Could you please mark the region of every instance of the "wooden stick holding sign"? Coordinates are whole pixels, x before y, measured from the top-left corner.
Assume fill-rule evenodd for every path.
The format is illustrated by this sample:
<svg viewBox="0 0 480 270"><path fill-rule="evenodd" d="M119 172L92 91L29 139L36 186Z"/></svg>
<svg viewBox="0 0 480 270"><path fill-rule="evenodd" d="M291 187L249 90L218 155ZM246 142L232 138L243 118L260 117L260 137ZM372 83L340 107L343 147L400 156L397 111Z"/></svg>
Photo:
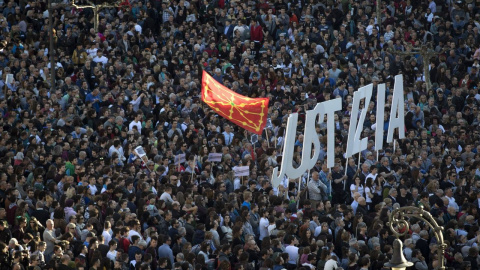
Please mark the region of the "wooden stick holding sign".
<svg viewBox="0 0 480 270"><path fill-rule="evenodd" d="M270 148L270 144L268 134L268 129L265 129L266 138L267 142L267 147Z"/></svg>
<svg viewBox="0 0 480 270"><path fill-rule="evenodd" d="M177 167L178 168L177 170L181 169L180 168L181 163L184 163L186 160L186 155L184 154L180 154L176 155L174 159L174 163Z"/></svg>
<svg viewBox="0 0 480 270"><path fill-rule="evenodd" d="M192 169L191 178L193 183L194 179L193 177L195 170L195 165L197 157L197 155L195 155L193 160Z"/></svg>
<svg viewBox="0 0 480 270"><path fill-rule="evenodd" d="M254 153L253 155L256 155L256 144L258 141L258 135L255 134L251 135L251 136L250 140L253 147ZM251 157L253 158L251 159L256 160L256 157L254 156Z"/></svg>
<svg viewBox="0 0 480 270"><path fill-rule="evenodd" d="M300 193L301 186L302 176L300 176L298 180L298 185L297 196L296 201L297 199L297 210L299 206L300 197L300 195L301 191Z"/></svg>

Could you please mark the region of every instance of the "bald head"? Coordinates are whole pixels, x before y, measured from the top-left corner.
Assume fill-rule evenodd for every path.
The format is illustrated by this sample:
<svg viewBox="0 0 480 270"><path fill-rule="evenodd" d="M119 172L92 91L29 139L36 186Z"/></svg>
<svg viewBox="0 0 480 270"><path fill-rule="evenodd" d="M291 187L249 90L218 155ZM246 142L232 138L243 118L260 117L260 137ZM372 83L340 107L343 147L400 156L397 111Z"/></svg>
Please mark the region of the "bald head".
<svg viewBox="0 0 480 270"><path fill-rule="evenodd" d="M61 263L64 264L68 264L71 260L69 255L63 255L61 258Z"/></svg>
<svg viewBox="0 0 480 270"><path fill-rule="evenodd" d="M357 201L358 201L358 204L364 206L362 205L366 205L366 201L364 197L359 197Z"/></svg>

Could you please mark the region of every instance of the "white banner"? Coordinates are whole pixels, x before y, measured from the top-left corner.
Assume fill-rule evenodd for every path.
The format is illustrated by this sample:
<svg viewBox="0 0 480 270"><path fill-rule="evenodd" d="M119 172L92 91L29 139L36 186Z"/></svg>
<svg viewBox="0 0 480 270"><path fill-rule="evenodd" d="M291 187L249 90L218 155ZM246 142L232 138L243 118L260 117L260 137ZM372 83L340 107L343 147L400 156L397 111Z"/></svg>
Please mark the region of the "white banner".
<svg viewBox="0 0 480 270"><path fill-rule="evenodd" d="M144 163L148 162L148 157L146 156L146 152L144 150L142 146L139 146L134 149L134 150L137 154L142 160Z"/></svg>
<svg viewBox="0 0 480 270"><path fill-rule="evenodd" d="M237 167L237 166L232 168L234 172L234 176L249 176L249 166L245 166Z"/></svg>
<svg viewBox="0 0 480 270"><path fill-rule="evenodd" d="M186 160L186 155L184 154L178 154L180 155L176 155L174 161L176 162L173 164L178 165L185 162Z"/></svg>
<svg viewBox="0 0 480 270"><path fill-rule="evenodd" d="M222 157L222 153L210 153L207 160L210 162L221 162Z"/></svg>

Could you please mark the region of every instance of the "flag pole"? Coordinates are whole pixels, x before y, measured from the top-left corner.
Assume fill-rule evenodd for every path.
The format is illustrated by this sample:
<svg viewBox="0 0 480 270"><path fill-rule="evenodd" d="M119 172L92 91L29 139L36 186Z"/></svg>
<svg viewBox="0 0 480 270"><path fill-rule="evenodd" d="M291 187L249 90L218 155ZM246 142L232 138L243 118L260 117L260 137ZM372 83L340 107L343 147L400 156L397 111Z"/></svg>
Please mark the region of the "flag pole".
<svg viewBox="0 0 480 270"><path fill-rule="evenodd" d="M265 131L267 143L268 148L270 148L270 144L268 134L268 129L265 129Z"/></svg>

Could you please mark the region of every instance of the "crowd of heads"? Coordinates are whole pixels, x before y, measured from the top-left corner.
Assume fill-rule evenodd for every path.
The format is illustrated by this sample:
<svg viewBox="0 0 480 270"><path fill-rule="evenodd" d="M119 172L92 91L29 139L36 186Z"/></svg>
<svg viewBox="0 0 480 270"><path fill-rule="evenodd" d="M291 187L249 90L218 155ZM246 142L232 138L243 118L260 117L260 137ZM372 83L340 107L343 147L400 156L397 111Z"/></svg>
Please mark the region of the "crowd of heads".
<svg viewBox="0 0 480 270"><path fill-rule="evenodd" d="M454 269L478 269L480 178L480 72L480 5L479 1L407 0L375 1L331 0L257 1L217 0L108 1L116 7L87 7L91 1L54 1L50 10L47 1L2 1L0 17L0 247L0 269L276 269L382 269L392 256L395 237L387 225L392 210L404 206L417 206L429 211L437 223L444 227L445 265ZM244 96L269 98L268 123L259 137L218 116L201 98L201 77L204 70L225 86ZM316 128L322 149L314 168L299 179L284 179L278 188L270 184L273 168L281 165L287 119L292 112L300 114L292 164L300 167L305 128ZM439 240L423 219L408 217L409 230L401 239L405 256L417 269L439 269L442 260L438 257ZM395 75L403 74L406 138L375 150L375 129L388 130ZM355 91L373 83L373 101L360 100L360 111L367 111L361 137L368 137L368 148L353 158L345 159L346 145ZM342 110L335 113L335 166L329 169L326 163L327 124L305 127L305 114L319 102L341 98ZM386 86L385 109L375 106L379 83ZM376 126L376 110L385 110L385 126ZM249 176L236 176L233 167L249 166ZM222 153L221 161L210 161L210 153Z"/></svg>

